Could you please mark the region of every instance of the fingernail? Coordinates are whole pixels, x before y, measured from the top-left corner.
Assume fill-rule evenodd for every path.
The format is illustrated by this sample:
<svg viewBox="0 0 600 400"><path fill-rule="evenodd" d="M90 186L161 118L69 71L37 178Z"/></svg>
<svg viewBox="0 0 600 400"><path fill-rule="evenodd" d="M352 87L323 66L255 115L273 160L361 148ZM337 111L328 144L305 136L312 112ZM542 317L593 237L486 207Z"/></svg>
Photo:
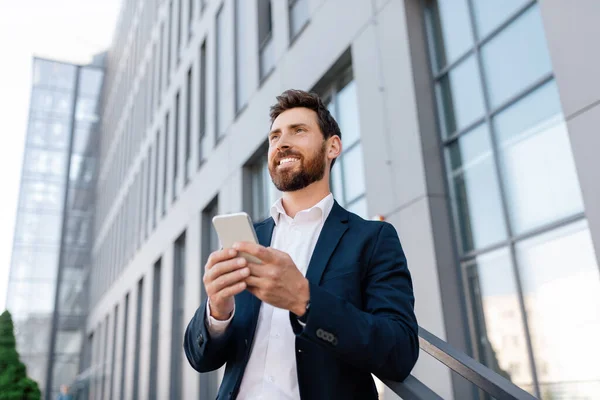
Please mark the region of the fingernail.
<svg viewBox="0 0 600 400"><path fill-rule="evenodd" d="M236 242L237 243L234 243L232 247L237 250L238 248L239 250L240 244Z"/></svg>
<svg viewBox="0 0 600 400"><path fill-rule="evenodd" d="M244 258L240 258L237 262L237 263L239 266L243 266L244 265L246 260Z"/></svg>
<svg viewBox="0 0 600 400"><path fill-rule="evenodd" d="M248 276L249 274L249 269L247 268L245 268L241 270L241 275L244 276Z"/></svg>
<svg viewBox="0 0 600 400"><path fill-rule="evenodd" d="M229 255L232 256L234 256L236 254L236 250L232 249L229 250Z"/></svg>

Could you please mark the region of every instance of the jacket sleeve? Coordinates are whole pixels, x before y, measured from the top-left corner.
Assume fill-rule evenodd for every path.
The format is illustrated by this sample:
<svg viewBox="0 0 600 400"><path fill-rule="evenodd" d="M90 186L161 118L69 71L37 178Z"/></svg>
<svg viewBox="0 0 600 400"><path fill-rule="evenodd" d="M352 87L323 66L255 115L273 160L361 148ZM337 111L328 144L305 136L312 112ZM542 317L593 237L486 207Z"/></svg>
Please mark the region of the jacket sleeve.
<svg viewBox="0 0 600 400"><path fill-rule="evenodd" d="M292 327L296 335L315 343L334 353L340 358L358 368L366 369L380 378L402 381L409 375L417 360L419 351L418 327L414 311L414 298L411 277L407 267L406 259L394 227L388 223L384 223L379 231L363 283L363 306L361 310L349 302L334 295L316 284L310 283L310 309L304 328L299 324L297 318L290 313Z"/></svg>
<svg viewBox="0 0 600 400"><path fill-rule="evenodd" d="M184 351L189 362L192 367L199 372L207 372L215 370L219 368L225 364L229 357L228 351L232 348L228 345L232 337L232 326L228 327L223 334L216 337L211 337L206 326L206 299L198 309L188 325L184 337Z"/></svg>

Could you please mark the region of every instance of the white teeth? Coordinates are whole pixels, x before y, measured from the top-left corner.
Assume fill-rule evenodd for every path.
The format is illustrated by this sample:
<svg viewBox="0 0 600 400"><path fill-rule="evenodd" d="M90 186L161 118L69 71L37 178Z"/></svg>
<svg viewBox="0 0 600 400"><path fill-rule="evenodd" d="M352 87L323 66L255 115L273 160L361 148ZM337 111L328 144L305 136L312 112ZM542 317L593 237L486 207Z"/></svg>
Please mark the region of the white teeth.
<svg viewBox="0 0 600 400"><path fill-rule="evenodd" d="M279 165L282 165L286 163L297 161L297 159L295 158L287 158L280 160Z"/></svg>

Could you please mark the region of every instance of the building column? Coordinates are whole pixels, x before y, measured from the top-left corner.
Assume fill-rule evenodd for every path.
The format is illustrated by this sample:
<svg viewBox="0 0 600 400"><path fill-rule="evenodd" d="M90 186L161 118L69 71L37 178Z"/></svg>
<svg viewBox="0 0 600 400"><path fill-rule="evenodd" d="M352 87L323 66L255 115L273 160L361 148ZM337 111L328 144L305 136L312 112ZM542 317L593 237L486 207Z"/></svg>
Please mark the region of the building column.
<svg viewBox="0 0 600 400"><path fill-rule="evenodd" d="M436 120L431 73L430 72L422 2L414 0L395 0L374 2L372 23L354 40L352 47L353 68L357 87L364 155L368 207L370 215L381 214L396 227L406 253L415 291L415 310L420 325L470 355L469 334L458 260L454 244L441 145ZM422 351L413 374L444 398L471 399L474 393L467 381L451 374L448 368ZM393 398L391 391L386 391L386 398Z"/></svg>
<svg viewBox="0 0 600 400"><path fill-rule="evenodd" d="M600 3L596 0L579 0L576 5L560 0L545 0L540 2L541 12L553 68L568 129L574 159L577 170L590 232L594 246L598 263L600 266L600 165L598 154L600 147L600 135L597 130L600 125L600 55L597 50L596 40L600 35Z"/></svg>

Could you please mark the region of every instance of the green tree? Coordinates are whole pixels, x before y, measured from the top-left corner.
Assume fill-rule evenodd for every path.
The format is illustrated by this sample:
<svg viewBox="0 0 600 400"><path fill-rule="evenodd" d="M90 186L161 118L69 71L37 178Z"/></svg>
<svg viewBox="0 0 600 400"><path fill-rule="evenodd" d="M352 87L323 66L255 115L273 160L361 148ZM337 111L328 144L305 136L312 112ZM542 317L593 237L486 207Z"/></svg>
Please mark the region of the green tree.
<svg viewBox="0 0 600 400"><path fill-rule="evenodd" d="M27 377L26 367L20 360L19 355L16 349L16 342L14 334L14 327L11 315L8 311L4 311L0 316L0 400L39 400L41 397L41 393L37 383L31 379Z"/></svg>

